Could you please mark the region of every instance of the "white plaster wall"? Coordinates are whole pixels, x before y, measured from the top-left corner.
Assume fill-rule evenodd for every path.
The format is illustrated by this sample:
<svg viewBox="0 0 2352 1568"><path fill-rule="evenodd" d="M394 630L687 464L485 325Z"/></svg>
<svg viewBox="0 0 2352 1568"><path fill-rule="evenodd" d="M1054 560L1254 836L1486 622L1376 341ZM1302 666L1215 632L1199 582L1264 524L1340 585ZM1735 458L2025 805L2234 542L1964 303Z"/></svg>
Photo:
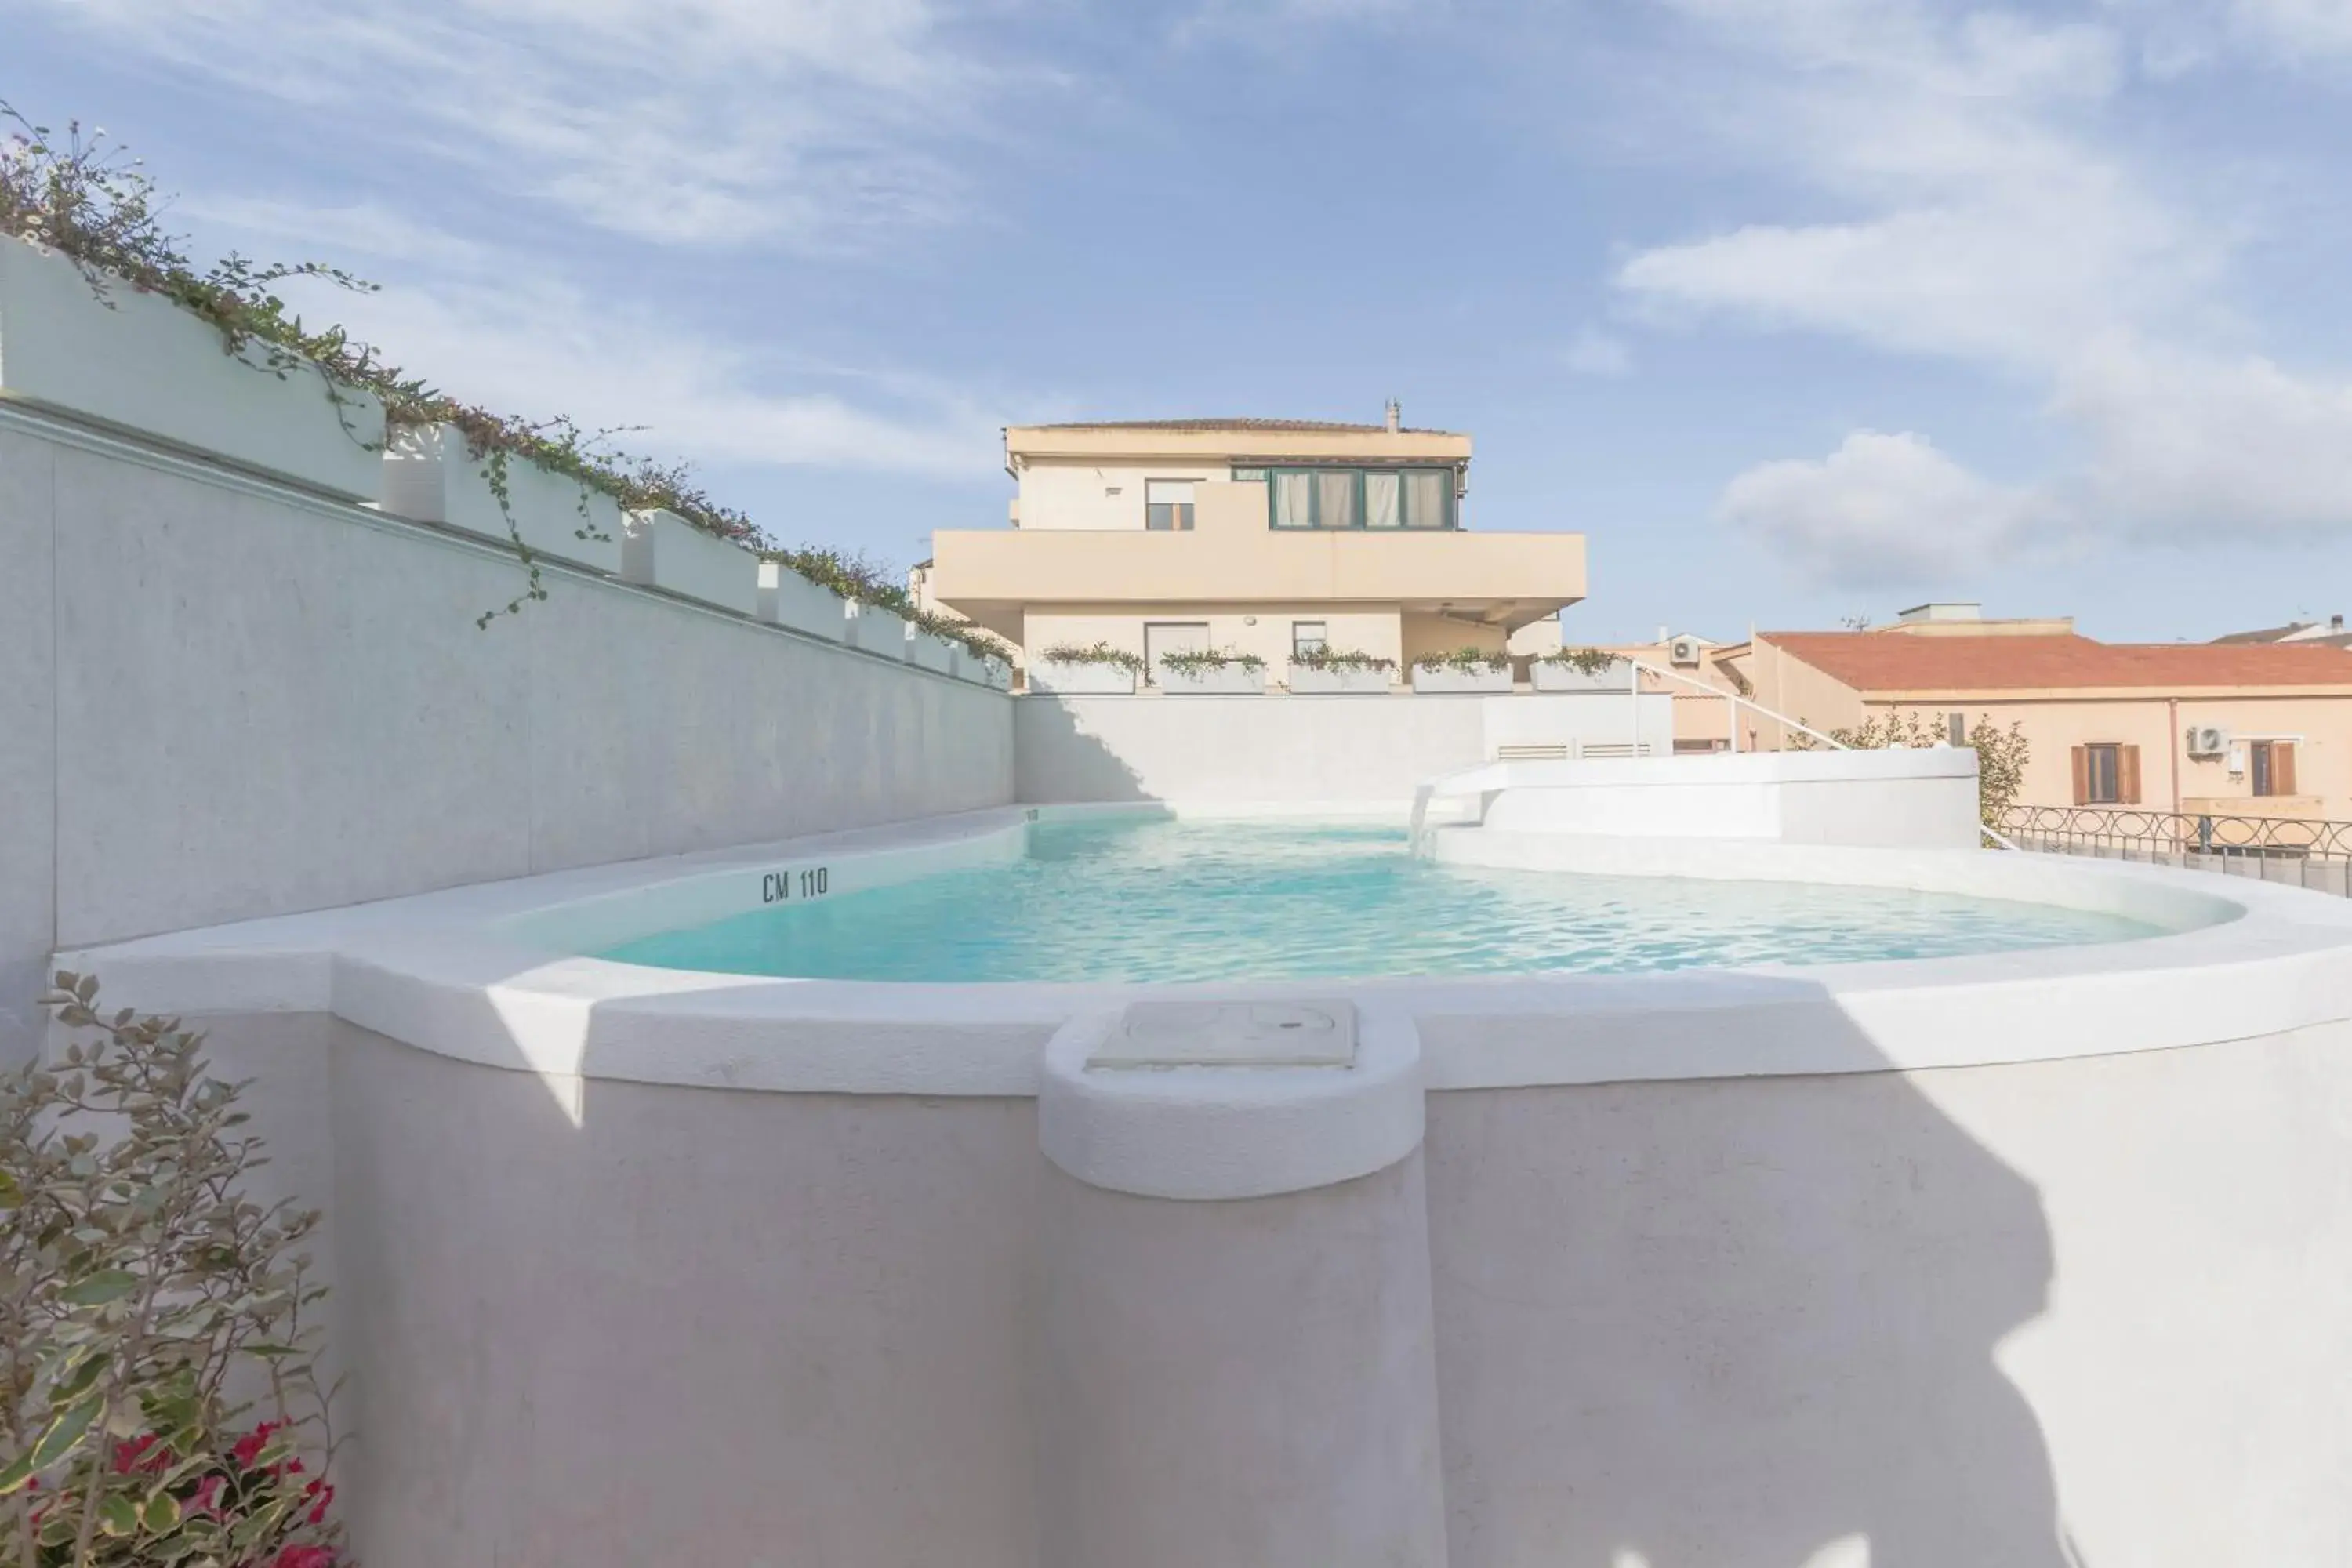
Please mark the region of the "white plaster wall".
<svg viewBox="0 0 2352 1568"><path fill-rule="evenodd" d="M340 1331L357 1360L350 1496L356 1556L374 1568L640 1568L649 1563L900 1564L914 1568L1036 1568L1025 1310L1038 1155L1032 1100L733 1094L592 1081L572 1111L540 1077L450 1061L337 1026L336 1193L344 1266Z"/></svg>
<svg viewBox="0 0 2352 1568"><path fill-rule="evenodd" d="M2051 1567L2352 1561L2352 1520L2339 1480L2352 1456L2352 1417L2332 1394L2352 1373L2342 1324L2352 1307L2352 1030L2326 1029L2171 1052L1917 1073L1531 1088L1433 1095L1428 1123L1428 1175L1453 1568L1571 1562L1780 1565L1820 1562Z"/></svg>
<svg viewBox="0 0 2352 1568"><path fill-rule="evenodd" d="M550 565L550 599L477 630L474 618L523 586L520 564L496 549L10 411L0 427L0 653L12 678L0 700L0 1060L29 1052L29 989L51 950L229 920L360 902L456 884L1003 804L1013 787L1010 699L986 689Z"/></svg>
<svg viewBox="0 0 2352 1568"><path fill-rule="evenodd" d="M1398 693L1388 696L1238 697L1022 697L1016 703L1018 799L1037 803L1157 800L1190 804L1327 804L1408 806L1421 782L1491 759L1497 743L1626 742L1638 712L1632 698L1589 695L1439 696ZM1667 700L1659 696L1639 710L1642 739L1662 746L1671 721Z"/></svg>
<svg viewBox="0 0 2352 1568"><path fill-rule="evenodd" d="M1968 749L1896 750L1731 754L1507 763L1460 784L1490 793L1482 821L1493 831L1643 837L1769 839L1790 844L1969 848L1979 838L1978 758Z"/></svg>

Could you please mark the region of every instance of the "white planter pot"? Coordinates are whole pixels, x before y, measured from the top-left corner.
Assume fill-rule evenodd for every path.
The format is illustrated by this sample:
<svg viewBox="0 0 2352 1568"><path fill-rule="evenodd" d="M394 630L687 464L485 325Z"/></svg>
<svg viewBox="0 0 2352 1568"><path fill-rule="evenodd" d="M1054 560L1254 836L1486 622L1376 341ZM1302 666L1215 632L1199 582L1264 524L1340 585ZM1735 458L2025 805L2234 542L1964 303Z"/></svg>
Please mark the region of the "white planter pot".
<svg viewBox="0 0 2352 1568"><path fill-rule="evenodd" d="M658 509L627 514L624 525L621 578L626 582L654 587L749 616L758 606L758 557L743 547L697 528L677 514Z"/></svg>
<svg viewBox="0 0 2352 1568"><path fill-rule="evenodd" d="M1162 666L1159 673L1159 685L1169 694L1264 694L1265 679L1264 667L1250 668L1236 663L1186 670Z"/></svg>
<svg viewBox="0 0 2352 1568"><path fill-rule="evenodd" d="M944 674L951 674L954 669L958 645L923 630L908 622L906 630L906 658L918 667Z"/></svg>
<svg viewBox="0 0 2352 1568"><path fill-rule="evenodd" d="M1632 675L1628 666L1619 663L1596 673L1587 673L1568 665L1537 659L1530 662L1531 683L1538 691L1588 691L1609 690L1623 692L1630 689Z"/></svg>
<svg viewBox="0 0 2352 1568"><path fill-rule="evenodd" d="M880 606L845 602L845 640L851 647L901 661L908 658L908 623L904 618Z"/></svg>
<svg viewBox="0 0 2352 1568"><path fill-rule="evenodd" d="M845 603L839 596L776 562L761 562L758 568L757 616L760 620L837 642L845 639L846 625Z"/></svg>
<svg viewBox="0 0 2352 1568"><path fill-rule="evenodd" d="M1391 672L1384 669L1347 668L1317 668L1292 664L1289 668L1287 681L1290 691L1295 694L1385 694L1390 690Z"/></svg>
<svg viewBox="0 0 2352 1568"><path fill-rule="evenodd" d="M1508 693L1512 689L1512 677L1508 667L1499 669L1462 669L1448 668L1432 668L1417 666L1412 670L1412 685L1416 693L1444 694L1465 693Z"/></svg>
<svg viewBox="0 0 2352 1568"><path fill-rule="evenodd" d="M1012 671L1010 664L1002 658L979 655L959 643L954 649L955 661L952 672L958 679L1001 691L1009 691L1011 684Z"/></svg>
<svg viewBox="0 0 2352 1568"><path fill-rule="evenodd" d="M507 505L502 509L491 481L495 462L489 454L476 458L463 431L446 424L394 430L381 459L379 506L387 514L439 524L510 547L516 535L533 553L618 575L622 573L625 526L621 508L610 495L509 453L503 467Z"/></svg>
<svg viewBox="0 0 2352 1568"><path fill-rule="evenodd" d="M382 405L373 394L330 386L308 362L279 374L264 345L249 342L236 355L225 353L221 334L210 323L163 298L110 280L101 298L76 266L61 256L0 237L0 396L43 405L280 477L351 500L376 499L384 429Z"/></svg>
<svg viewBox="0 0 2352 1568"><path fill-rule="evenodd" d="M1134 694L1136 679L1131 669L1113 664L1042 662L1031 665L1028 678L1033 689L1053 694Z"/></svg>

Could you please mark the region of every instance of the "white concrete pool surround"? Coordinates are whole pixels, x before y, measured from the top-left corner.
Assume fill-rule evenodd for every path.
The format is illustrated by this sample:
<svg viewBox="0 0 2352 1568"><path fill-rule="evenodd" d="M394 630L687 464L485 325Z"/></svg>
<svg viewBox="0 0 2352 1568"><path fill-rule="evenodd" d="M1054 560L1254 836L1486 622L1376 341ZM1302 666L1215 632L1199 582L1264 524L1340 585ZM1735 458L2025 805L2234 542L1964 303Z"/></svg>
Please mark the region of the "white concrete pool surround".
<svg viewBox="0 0 2352 1568"><path fill-rule="evenodd" d="M577 955L579 952L759 907L782 879L823 875L827 897L945 870L1018 858L1030 820L1149 807L1008 808L730 850L564 872L338 910L193 931L61 956L60 963L102 975L111 1001L194 1014L323 1012L425 1050L499 1068L644 1083L856 1094L1035 1096L1049 1038L1066 1023L1149 996L1352 998L1412 1019L1420 1031L1427 1086L1441 1089L1906 1069L2152 1050L2262 1036L2352 1017L2352 905L2278 886L2214 881L2161 868L1969 850L1898 850L1440 831L1434 851L1444 861L1577 872L1894 886L2118 913L2167 929L2143 941L1919 961L1633 975L1382 978L1217 984L914 984L738 976L655 969ZM1819 1030L1822 1007L1834 1007L1853 1027Z"/></svg>

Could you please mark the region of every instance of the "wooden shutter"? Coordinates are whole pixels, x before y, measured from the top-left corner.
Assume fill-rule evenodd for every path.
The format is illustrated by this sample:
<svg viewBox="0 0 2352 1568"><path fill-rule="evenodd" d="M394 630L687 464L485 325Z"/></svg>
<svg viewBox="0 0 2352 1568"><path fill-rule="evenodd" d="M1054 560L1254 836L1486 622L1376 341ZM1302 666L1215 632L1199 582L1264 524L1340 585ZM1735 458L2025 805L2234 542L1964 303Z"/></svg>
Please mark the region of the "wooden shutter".
<svg viewBox="0 0 2352 1568"><path fill-rule="evenodd" d="M2140 803L2140 747L2126 743L2117 747L2117 799L2121 805L2137 805Z"/></svg>
<svg viewBox="0 0 2352 1568"><path fill-rule="evenodd" d="M2086 746L2077 745L2072 748L2072 768L2073 799L2074 805L2082 805L2089 803L2089 773L2088 750Z"/></svg>
<svg viewBox="0 0 2352 1568"><path fill-rule="evenodd" d="M2271 776L2272 793L2275 795L2292 795L2296 794L2295 765L2295 748L2292 742L2275 742L2271 743L2272 761Z"/></svg>

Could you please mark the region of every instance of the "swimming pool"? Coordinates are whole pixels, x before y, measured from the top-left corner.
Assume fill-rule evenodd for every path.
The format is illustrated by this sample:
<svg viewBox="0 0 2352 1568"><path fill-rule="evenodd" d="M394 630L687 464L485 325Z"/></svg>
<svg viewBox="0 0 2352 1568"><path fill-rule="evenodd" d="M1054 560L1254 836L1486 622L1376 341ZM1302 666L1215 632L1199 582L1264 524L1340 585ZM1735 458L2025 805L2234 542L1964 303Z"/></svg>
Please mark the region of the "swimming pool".
<svg viewBox="0 0 2352 1568"><path fill-rule="evenodd" d="M2158 934L2160 928L2116 914L1939 892L1845 885L1537 872L1435 865L1412 857L1402 830L1380 826L1123 817L1033 824L1024 858L813 900L782 902L607 947L599 957L664 968L770 976L905 982L1156 982L1566 973L1605 973L1935 957L2125 941Z"/></svg>

